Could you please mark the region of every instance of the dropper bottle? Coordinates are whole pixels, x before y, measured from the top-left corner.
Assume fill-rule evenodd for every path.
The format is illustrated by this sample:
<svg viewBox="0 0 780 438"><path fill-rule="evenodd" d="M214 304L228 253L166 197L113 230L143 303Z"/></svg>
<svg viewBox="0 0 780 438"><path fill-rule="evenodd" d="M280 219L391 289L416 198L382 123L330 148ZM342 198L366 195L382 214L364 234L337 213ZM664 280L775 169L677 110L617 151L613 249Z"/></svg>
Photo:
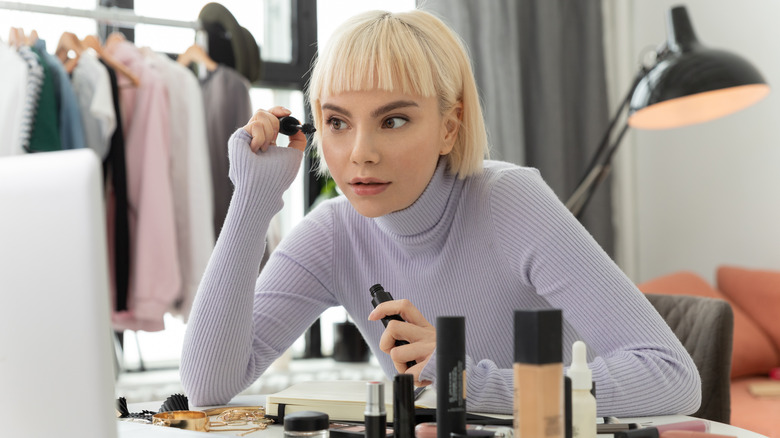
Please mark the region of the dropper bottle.
<svg viewBox="0 0 780 438"><path fill-rule="evenodd" d="M572 394L571 393L572 409L572 438L596 438L596 401L591 391L592 385L592 371L588 368L587 359L586 344L582 341L576 341L572 347L572 362L567 372L571 380Z"/></svg>

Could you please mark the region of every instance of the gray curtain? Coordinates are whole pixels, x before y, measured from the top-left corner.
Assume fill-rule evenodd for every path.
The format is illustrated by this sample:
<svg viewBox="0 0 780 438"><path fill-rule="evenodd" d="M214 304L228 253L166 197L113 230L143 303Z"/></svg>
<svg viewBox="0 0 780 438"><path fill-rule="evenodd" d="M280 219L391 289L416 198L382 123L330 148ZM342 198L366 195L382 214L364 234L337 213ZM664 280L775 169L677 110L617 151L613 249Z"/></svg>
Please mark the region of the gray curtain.
<svg viewBox="0 0 780 438"><path fill-rule="evenodd" d="M433 13L450 25L461 37L469 49L487 120L492 158L537 168L562 201L566 201L580 180L609 122L604 58L601 0L418 0L418 7ZM609 254L614 253L614 235L611 217L610 178L599 187L586 209L582 222Z"/></svg>

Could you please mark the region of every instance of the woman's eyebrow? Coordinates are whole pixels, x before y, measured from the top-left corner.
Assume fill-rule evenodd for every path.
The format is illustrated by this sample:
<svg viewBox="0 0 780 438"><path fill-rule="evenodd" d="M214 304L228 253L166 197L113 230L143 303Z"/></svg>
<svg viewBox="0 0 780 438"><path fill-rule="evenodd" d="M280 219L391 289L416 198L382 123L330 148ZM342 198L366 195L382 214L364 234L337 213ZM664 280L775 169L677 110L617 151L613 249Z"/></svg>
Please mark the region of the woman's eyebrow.
<svg viewBox="0 0 780 438"><path fill-rule="evenodd" d="M371 117L374 118L378 117L381 115L386 113L400 108L411 107L420 107L415 101L407 100L397 100L399 101L394 101L381 106L373 111L372 110Z"/></svg>
<svg viewBox="0 0 780 438"><path fill-rule="evenodd" d="M347 110L346 109L334 104L326 103L321 105L321 109L324 110L329 110L346 115L347 117L351 117L351 113Z"/></svg>

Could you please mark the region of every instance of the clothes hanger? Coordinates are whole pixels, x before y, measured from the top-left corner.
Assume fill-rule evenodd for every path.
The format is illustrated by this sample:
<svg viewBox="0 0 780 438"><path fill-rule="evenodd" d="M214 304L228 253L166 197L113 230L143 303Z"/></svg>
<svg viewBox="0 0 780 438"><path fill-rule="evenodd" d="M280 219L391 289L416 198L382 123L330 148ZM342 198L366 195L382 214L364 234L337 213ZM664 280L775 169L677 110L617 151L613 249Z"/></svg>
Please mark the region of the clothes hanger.
<svg viewBox="0 0 780 438"><path fill-rule="evenodd" d="M76 35L70 32L64 32L59 40L55 54L60 60L68 73L71 73L77 64L81 53L85 50L85 46L81 42Z"/></svg>
<svg viewBox="0 0 780 438"><path fill-rule="evenodd" d="M188 67L193 63L203 66L207 71L212 72L218 67L218 63L211 58L209 56L203 48L203 47L197 44L193 44L183 53L177 57L177 62L182 65Z"/></svg>
<svg viewBox="0 0 780 438"><path fill-rule="evenodd" d="M112 69L128 78L135 87L139 87L140 83L138 76L133 73L129 68L106 53L103 49L97 36L91 35L87 35L81 42L85 47L93 49L101 59L109 65ZM125 40L123 36L121 40Z"/></svg>
<svg viewBox="0 0 780 438"><path fill-rule="evenodd" d="M25 37L25 42L27 46L33 46L37 41L39 39L37 31L33 29L34 30L31 30L30 34Z"/></svg>

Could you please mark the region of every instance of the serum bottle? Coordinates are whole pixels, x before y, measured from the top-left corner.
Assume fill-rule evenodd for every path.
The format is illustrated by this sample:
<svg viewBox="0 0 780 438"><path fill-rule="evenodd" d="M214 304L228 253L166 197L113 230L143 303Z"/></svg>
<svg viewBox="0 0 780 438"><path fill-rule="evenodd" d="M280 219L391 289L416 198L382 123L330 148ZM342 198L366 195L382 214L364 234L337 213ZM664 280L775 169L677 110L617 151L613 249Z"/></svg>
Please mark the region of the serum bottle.
<svg viewBox="0 0 780 438"><path fill-rule="evenodd" d="M562 312L558 309L544 309L542 310L517 310L514 315L515 342L514 361L514 438L564 438L564 385L562 355Z"/></svg>
<svg viewBox="0 0 780 438"><path fill-rule="evenodd" d="M576 341L572 347L572 363L567 373L571 380L572 390L571 396L572 402L572 434L573 438L596 438L597 431L596 422L596 400L591 391L592 387L592 373L587 364L586 344L581 341Z"/></svg>

